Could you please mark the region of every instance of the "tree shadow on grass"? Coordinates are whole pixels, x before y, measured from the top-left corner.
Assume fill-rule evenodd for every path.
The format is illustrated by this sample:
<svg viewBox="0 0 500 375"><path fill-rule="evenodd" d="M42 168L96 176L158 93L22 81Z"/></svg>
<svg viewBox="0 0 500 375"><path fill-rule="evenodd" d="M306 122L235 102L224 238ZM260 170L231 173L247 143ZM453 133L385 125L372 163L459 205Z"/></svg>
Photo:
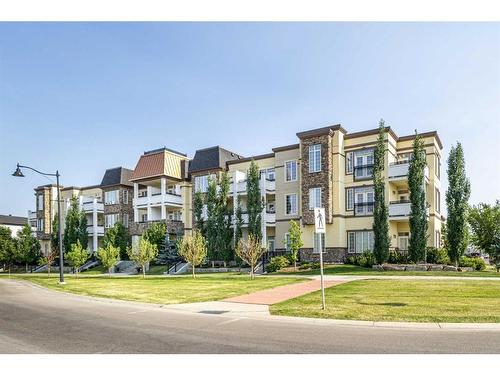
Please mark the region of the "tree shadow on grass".
<svg viewBox="0 0 500 375"><path fill-rule="evenodd" d="M403 307L408 305L407 303L395 302L374 303L361 302L357 302L362 305L379 306L384 306L399 307Z"/></svg>

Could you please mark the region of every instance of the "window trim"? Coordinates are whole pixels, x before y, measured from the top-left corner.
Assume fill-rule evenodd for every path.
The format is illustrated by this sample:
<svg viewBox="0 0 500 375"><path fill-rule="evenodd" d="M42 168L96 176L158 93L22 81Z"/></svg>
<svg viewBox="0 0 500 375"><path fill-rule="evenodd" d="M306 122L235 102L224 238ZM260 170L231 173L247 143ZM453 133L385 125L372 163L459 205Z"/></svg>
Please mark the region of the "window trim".
<svg viewBox="0 0 500 375"><path fill-rule="evenodd" d="M354 207L355 199L354 195L355 187L346 187L345 190L345 211L354 211ZM350 209L348 206L348 191L351 191L352 193L352 206Z"/></svg>
<svg viewBox="0 0 500 375"><path fill-rule="evenodd" d="M321 166L322 148L322 144L320 143L315 143L317 144L312 144L308 146L308 159L309 163L308 164L308 169L309 173L317 173L321 172ZM315 147L319 147L319 169L317 170L312 170L312 168L316 165L312 163L311 158L311 154L315 155L317 151L313 148L317 148ZM316 161L316 159L314 156L314 161Z"/></svg>
<svg viewBox="0 0 500 375"><path fill-rule="evenodd" d="M313 254L318 254L321 252L317 251L316 250L316 235L321 235L322 237L322 241L321 246L322 244L322 251L321 251L324 255L326 252L326 238L325 233L315 233L313 232L312 234L313 238L312 243L313 241L313 246L312 251L313 249Z"/></svg>
<svg viewBox="0 0 500 375"><path fill-rule="evenodd" d="M372 234L372 239L374 242L374 233L372 229L364 229L362 230L348 230L346 231L347 235L347 250L349 254L362 254L364 250L362 250L359 252L356 251L356 234L358 233L371 232ZM349 237L350 233L354 233L354 251L350 251L349 248ZM372 249L367 249L373 252L373 246Z"/></svg>
<svg viewBox="0 0 500 375"><path fill-rule="evenodd" d="M298 179L298 164L297 159L290 159L292 160L288 160L284 161L284 181L285 183L292 182L296 182ZM291 162L295 163L295 179L287 180L287 163L291 163Z"/></svg>
<svg viewBox="0 0 500 375"><path fill-rule="evenodd" d="M345 153L345 174L348 175L352 175L354 172L353 153L353 151L349 151ZM349 158L350 160L350 172L348 167L349 165Z"/></svg>
<svg viewBox="0 0 500 375"><path fill-rule="evenodd" d="M284 194L285 208L285 216L293 216L298 215L299 210L298 203L298 195L299 194L295 193ZM287 197L290 196L295 196L295 203L296 211L293 213L287 213Z"/></svg>
<svg viewBox="0 0 500 375"><path fill-rule="evenodd" d="M322 202L322 191L321 187L311 187L313 188L309 188L308 194L309 204L309 210L312 211L313 211L315 206L311 206L312 201L311 200L311 191L315 191L319 190L319 206L316 207L323 207Z"/></svg>

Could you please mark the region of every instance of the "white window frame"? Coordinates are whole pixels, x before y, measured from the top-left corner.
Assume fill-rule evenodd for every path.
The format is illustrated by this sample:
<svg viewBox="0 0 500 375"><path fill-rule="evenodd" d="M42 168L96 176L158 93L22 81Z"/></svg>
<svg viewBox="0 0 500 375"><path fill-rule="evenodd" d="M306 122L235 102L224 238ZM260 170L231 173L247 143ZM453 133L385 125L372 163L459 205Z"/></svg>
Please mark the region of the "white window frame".
<svg viewBox="0 0 500 375"><path fill-rule="evenodd" d="M438 213L440 213L441 209L440 207L441 205L441 201L440 190L437 188L435 188L435 211Z"/></svg>
<svg viewBox="0 0 500 375"><path fill-rule="evenodd" d="M125 189L124 191L123 189L123 202L124 204L128 204L129 202L129 191Z"/></svg>
<svg viewBox="0 0 500 375"><path fill-rule="evenodd" d="M37 202L37 210L40 211L44 209L44 194L38 194L37 197L38 201Z"/></svg>
<svg viewBox="0 0 500 375"><path fill-rule="evenodd" d="M287 252L291 250L290 235L289 231L284 234L284 240L285 248Z"/></svg>
<svg viewBox="0 0 500 375"><path fill-rule="evenodd" d="M359 230L357 231L347 231L347 241L348 253L352 253L359 254L363 253L365 250L373 251L374 243L374 235L373 231L363 230ZM352 245L354 240L354 246ZM354 237L351 235L354 234Z"/></svg>
<svg viewBox="0 0 500 375"><path fill-rule="evenodd" d="M314 173L321 172L321 144L315 144L309 146L309 173Z"/></svg>
<svg viewBox="0 0 500 375"><path fill-rule="evenodd" d="M322 200L321 187L316 187L314 188L310 188L309 191L309 210L314 210L315 207L322 207Z"/></svg>
<svg viewBox="0 0 500 375"><path fill-rule="evenodd" d="M285 161L284 166L285 170L284 171L284 178L285 182L292 182L297 181L298 177L298 171L297 160L287 160L289 161ZM290 165L294 165L295 167L295 175L294 177L292 171L290 176L295 178L287 179L288 175L287 177L288 164L291 163Z"/></svg>
<svg viewBox="0 0 500 375"><path fill-rule="evenodd" d="M199 192L206 193L208 189L210 177L210 175L202 175L198 176L195 176L195 192Z"/></svg>
<svg viewBox="0 0 500 375"><path fill-rule="evenodd" d="M126 229L127 228L129 227L129 215L128 213L124 213L122 217L122 223Z"/></svg>
<svg viewBox="0 0 500 375"><path fill-rule="evenodd" d="M285 215L289 216L296 215L297 215L298 211L298 198L296 193L292 193L290 194L285 194L284 198L285 200ZM289 214L287 211L288 207L287 202L287 198L294 196L295 198L295 210L293 213L292 210ZM290 199L290 206L291 210L293 207L292 202Z"/></svg>
<svg viewBox="0 0 500 375"><path fill-rule="evenodd" d="M112 190L104 192L104 203L105 205L109 205L118 204L119 202L119 190Z"/></svg>
<svg viewBox="0 0 500 375"><path fill-rule="evenodd" d="M111 214L107 214L104 216L105 222L104 221L105 228L111 228L113 227L115 223L119 221L119 215L118 213L115 213Z"/></svg>
<svg viewBox="0 0 500 375"><path fill-rule="evenodd" d="M318 250L319 241L319 237L317 236L321 235L321 241L322 253L326 253L326 240L325 233L313 233L313 254L319 254L319 248Z"/></svg>
<svg viewBox="0 0 500 375"><path fill-rule="evenodd" d="M266 178L270 181L275 181L276 176L275 173L275 168L268 168L266 172ZM270 176L272 176L272 180L271 178Z"/></svg>
<svg viewBox="0 0 500 375"><path fill-rule="evenodd" d="M354 231L348 231L347 234L347 243L348 253L356 253L355 240L356 235Z"/></svg>
<svg viewBox="0 0 500 375"><path fill-rule="evenodd" d="M355 188L351 187L350 188L346 188L346 211L353 211L354 209L354 201L355 199L354 194Z"/></svg>

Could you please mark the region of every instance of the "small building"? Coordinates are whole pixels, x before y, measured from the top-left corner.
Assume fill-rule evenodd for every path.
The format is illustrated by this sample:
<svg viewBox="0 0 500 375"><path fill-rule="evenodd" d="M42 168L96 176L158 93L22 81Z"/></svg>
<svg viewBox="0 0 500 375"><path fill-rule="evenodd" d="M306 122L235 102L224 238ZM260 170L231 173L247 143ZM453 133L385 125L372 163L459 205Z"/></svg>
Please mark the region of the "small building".
<svg viewBox="0 0 500 375"><path fill-rule="evenodd" d="M26 217L17 216L9 215L0 215L0 225L3 226L8 227L12 232L12 237L16 237L18 232L22 230L23 226L28 223L28 218Z"/></svg>

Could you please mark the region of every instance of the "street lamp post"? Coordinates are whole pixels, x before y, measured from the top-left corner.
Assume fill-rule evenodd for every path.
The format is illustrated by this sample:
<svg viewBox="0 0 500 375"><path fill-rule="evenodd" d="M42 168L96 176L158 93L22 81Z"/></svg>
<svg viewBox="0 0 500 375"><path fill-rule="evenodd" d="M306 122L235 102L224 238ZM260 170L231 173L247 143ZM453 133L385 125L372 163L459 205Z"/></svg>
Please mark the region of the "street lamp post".
<svg viewBox="0 0 500 375"><path fill-rule="evenodd" d="M56 177L57 191L58 220L58 231L59 253L59 267L60 279L59 283L64 285L64 277L63 266L64 262L63 255L62 230L61 202L60 197L60 190L59 179L60 175L58 171L54 174L41 172L31 167L27 166L21 165L17 162L17 167L15 171L11 176L20 177L25 177L21 170L21 168L29 169L42 175Z"/></svg>

